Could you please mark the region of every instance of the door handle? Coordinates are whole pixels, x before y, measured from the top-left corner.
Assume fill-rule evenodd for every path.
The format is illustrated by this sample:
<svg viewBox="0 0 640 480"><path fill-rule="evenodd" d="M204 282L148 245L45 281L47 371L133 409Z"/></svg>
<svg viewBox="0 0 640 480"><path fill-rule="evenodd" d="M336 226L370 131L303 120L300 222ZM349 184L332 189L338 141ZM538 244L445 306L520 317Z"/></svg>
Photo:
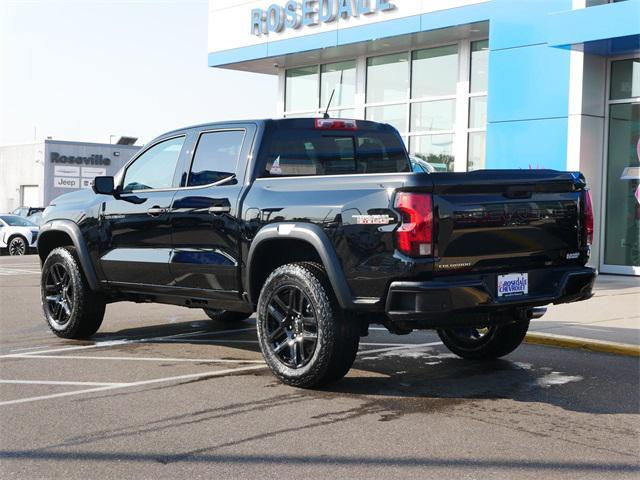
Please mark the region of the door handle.
<svg viewBox="0 0 640 480"><path fill-rule="evenodd" d="M167 212L168 210L169 209L158 207L159 206L155 206L153 207L152 207L147 210L147 214L151 216L158 216Z"/></svg>
<svg viewBox="0 0 640 480"><path fill-rule="evenodd" d="M231 211L231 207L228 205L216 205L218 206L213 206L208 209L209 214L215 214L228 213Z"/></svg>

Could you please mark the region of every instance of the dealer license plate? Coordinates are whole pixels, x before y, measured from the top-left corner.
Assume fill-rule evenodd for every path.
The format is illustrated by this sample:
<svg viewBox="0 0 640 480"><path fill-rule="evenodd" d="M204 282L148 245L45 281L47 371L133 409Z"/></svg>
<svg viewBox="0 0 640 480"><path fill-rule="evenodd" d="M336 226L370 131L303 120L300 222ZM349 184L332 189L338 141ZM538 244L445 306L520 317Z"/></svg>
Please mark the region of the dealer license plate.
<svg viewBox="0 0 640 480"><path fill-rule="evenodd" d="M502 297L524 295L528 294L528 273L511 273L513 274L499 275L497 281L497 287L498 297Z"/></svg>

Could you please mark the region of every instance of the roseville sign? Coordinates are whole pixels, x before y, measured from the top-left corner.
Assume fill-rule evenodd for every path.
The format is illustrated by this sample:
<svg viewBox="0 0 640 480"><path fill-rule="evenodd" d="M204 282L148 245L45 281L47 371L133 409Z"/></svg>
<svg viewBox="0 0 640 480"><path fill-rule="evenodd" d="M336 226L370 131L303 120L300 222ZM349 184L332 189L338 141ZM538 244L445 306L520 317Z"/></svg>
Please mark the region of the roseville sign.
<svg viewBox="0 0 640 480"><path fill-rule="evenodd" d="M73 164L96 165L103 165L107 166L111 164L111 159L103 156L99 154L93 154L88 157L76 156L71 156L61 155L56 152L51 152L50 157L51 163Z"/></svg>
<svg viewBox="0 0 640 480"><path fill-rule="evenodd" d="M388 0L289 0L283 5L272 4L266 10L258 9L253 9L251 13L251 34L256 36L265 35L271 32L280 32L286 29L298 29L304 26L309 26L332 22L339 18L346 19L363 15L370 15L395 9L397 7Z"/></svg>

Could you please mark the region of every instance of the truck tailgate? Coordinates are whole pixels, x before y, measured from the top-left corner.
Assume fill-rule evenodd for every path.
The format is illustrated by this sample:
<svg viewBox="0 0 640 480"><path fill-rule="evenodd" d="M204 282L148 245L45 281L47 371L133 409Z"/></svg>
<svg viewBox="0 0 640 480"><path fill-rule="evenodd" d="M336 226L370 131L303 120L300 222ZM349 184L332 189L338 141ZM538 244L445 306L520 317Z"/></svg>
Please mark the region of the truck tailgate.
<svg viewBox="0 0 640 480"><path fill-rule="evenodd" d="M436 233L434 274L440 274L476 271L508 272L523 269L578 263L586 253L586 245L582 243L581 215L581 192L584 187L584 181L580 175L551 171L483 171L464 174L433 174L433 193L436 216Z"/></svg>

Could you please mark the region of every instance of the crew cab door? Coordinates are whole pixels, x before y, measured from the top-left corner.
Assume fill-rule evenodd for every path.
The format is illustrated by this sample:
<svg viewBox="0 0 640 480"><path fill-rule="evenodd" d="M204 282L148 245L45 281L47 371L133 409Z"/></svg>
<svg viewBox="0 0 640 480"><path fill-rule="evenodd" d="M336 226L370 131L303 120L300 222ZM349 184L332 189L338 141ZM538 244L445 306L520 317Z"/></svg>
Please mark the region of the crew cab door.
<svg viewBox="0 0 640 480"><path fill-rule="evenodd" d="M118 187L118 194L104 203L101 219L105 241L102 245L100 256L101 265L106 278L110 282L125 284L133 288L137 285L150 285L169 286L172 279L169 268L169 260L172 246L169 210L177 185L176 170L185 141L186 135L178 135L160 140L148 148L128 165L121 178Z"/></svg>
<svg viewBox="0 0 640 480"><path fill-rule="evenodd" d="M198 131L194 151L184 168L183 185L174 196L171 214L171 222L173 234L173 251L170 263L173 284L177 287L206 291L206 296L225 298L238 296L239 286L239 244L240 226L238 218L239 199L244 188L244 179L247 161L256 128L252 125L238 125Z"/></svg>

